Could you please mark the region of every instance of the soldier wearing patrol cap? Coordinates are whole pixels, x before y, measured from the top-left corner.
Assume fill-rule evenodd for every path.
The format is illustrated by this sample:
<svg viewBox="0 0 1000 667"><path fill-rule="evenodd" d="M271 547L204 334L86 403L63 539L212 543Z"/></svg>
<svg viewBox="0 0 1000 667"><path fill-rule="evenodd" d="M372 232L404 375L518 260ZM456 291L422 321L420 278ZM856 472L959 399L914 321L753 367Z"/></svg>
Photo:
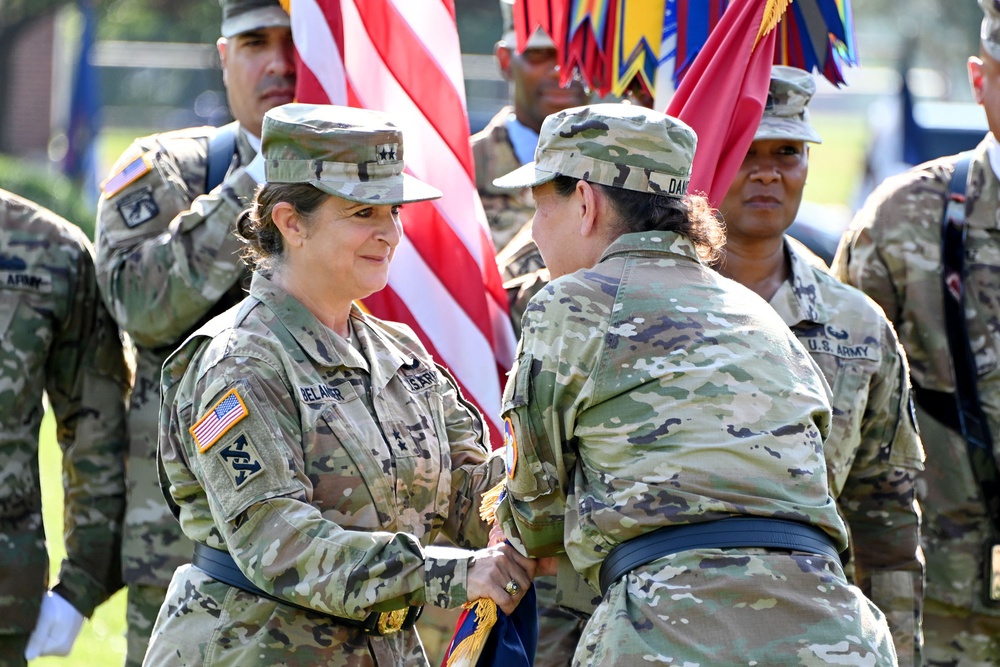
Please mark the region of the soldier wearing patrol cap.
<svg viewBox="0 0 1000 667"><path fill-rule="evenodd" d="M772 72L767 103L753 142L719 208L726 226L727 241L716 269L767 299L819 366L832 390L833 417L824 448L830 489L851 534L849 575L888 617L900 666L922 665L920 625L923 577L923 561L919 543L919 511L915 497L915 481L924 457L912 410L907 362L894 330L881 309L862 293L830 277L821 260L785 233L796 217L808 170L809 144L822 141L809 119L808 104L816 89L812 75L800 69L775 65Z"/></svg>
<svg viewBox="0 0 1000 667"><path fill-rule="evenodd" d="M383 113L343 107L292 104L267 112L263 134L267 181L239 230L253 274L249 298L199 328L163 366L159 450L170 497L186 535L196 543L195 560L175 572L145 659L145 665L429 665L412 623L425 604L453 608L487 596L509 613L530 584L535 564L504 544L474 552L431 544L440 535L465 548L486 546L490 526L479 517L482 495L504 477L502 456L491 456L485 422L444 369L438 367L408 327L368 316L354 302L386 286L391 259L403 233L398 205L440 197L440 192L404 173L404 137Z"/></svg>
<svg viewBox="0 0 1000 667"><path fill-rule="evenodd" d="M252 161L258 150L263 114L270 108L293 100L295 76L289 17L276 0L221 0L222 22L218 46L230 109L236 122L221 128L197 127L138 138L118 160L101 189L96 236L98 281L109 310L136 347L136 377L129 410L128 494L122 557L125 581L128 586L128 666L138 666L173 570L191 559L192 547L167 509L158 486L155 462L156 424L159 407L159 372L163 361L193 328L243 298L247 271L237 252L239 245L232 233L236 220L256 189L262 166Z"/></svg>
<svg viewBox="0 0 1000 667"><path fill-rule="evenodd" d="M995 137L1000 130L1000 5L994 0L979 0L984 15L980 27L980 54L968 59L969 79L976 101L983 106L990 132L972 152L935 159L885 181L869 196L841 243L832 268L841 279L863 290L881 306L895 326L909 361L921 438L927 455L926 469L916 481L923 518L921 537L927 564L923 616L925 665L1000 666L1000 515L1000 485L987 481L999 477L996 460L1000 460L1000 336L996 323L1000 315L1000 236L999 197L1000 148ZM978 414L961 415L959 405ZM949 250L945 253L943 238L949 239Z"/></svg>
<svg viewBox="0 0 1000 667"><path fill-rule="evenodd" d="M512 14L513 0L499 0L504 27L501 39L495 44L494 55L503 77L510 85L511 105L503 107L483 130L473 136L470 141L474 156L478 190L485 208L495 248L502 249L530 218L533 208L529 192L497 189L492 183L493 179L533 159L539 129L546 116L562 109L585 103L589 94L578 80L564 88L560 86L556 47L550 36L540 29L530 35L523 51L518 54Z"/></svg>
<svg viewBox="0 0 1000 667"><path fill-rule="evenodd" d="M699 664L704 665L844 664L895 665L895 655L884 617L845 577L838 554L847 547L847 533L828 490L822 443L831 419L826 387L809 357L780 318L758 295L706 267L724 242L721 226L704 197L686 195L696 143L694 132L679 120L638 106L602 104L564 110L545 119L535 161L496 181L498 187L531 187L537 205L532 232L553 279L532 298L525 313L519 355L504 392L506 494L496 514L508 539L528 556L562 554L602 598L583 631L573 665Z"/></svg>

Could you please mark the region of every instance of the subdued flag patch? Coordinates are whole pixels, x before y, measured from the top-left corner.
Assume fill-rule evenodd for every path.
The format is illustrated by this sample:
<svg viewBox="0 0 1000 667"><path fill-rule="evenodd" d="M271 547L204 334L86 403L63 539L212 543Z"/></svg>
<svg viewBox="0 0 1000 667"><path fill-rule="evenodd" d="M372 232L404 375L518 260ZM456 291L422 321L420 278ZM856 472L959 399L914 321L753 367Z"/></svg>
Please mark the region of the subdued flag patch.
<svg viewBox="0 0 1000 667"><path fill-rule="evenodd" d="M228 392L203 416L189 429L200 452L204 453L237 423L249 414L244 402L235 388Z"/></svg>
<svg viewBox="0 0 1000 667"><path fill-rule="evenodd" d="M150 171L152 167L145 155L140 155L115 174L107 179L101 184L101 188L106 197L110 197L120 191L125 187Z"/></svg>

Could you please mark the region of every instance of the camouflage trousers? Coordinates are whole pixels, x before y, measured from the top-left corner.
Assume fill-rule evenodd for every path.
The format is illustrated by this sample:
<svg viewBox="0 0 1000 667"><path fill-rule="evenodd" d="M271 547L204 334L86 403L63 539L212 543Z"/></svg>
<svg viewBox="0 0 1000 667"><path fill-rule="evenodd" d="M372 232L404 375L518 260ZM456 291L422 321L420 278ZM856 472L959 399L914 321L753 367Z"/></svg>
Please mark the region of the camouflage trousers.
<svg viewBox="0 0 1000 667"><path fill-rule="evenodd" d="M30 635L26 634L0 634L0 667L23 667L27 664L24 655L25 650L29 640Z"/></svg>
<svg viewBox="0 0 1000 667"><path fill-rule="evenodd" d="M534 582L538 610L539 630L538 645L534 663L535 667L569 667L586 622L585 620L571 612L560 607L556 602L555 577L537 577Z"/></svg>
<svg viewBox="0 0 1000 667"><path fill-rule="evenodd" d="M975 614L934 601L925 601L923 622L924 634L924 664L928 667L1000 667L1000 617Z"/></svg>
<svg viewBox="0 0 1000 667"><path fill-rule="evenodd" d="M838 561L816 555L749 549L708 549L687 551L664 557L637 569L612 585L585 627L572 664L580 667L661 664L707 667L719 665L863 665L867 667L896 667L896 656L884 615L854 586L848 584Z"/></svg>
<svg viewBox="0 0 1000 667"><path fill-rule="evenodd" d="M127 594L126 618L127 626L127 647L125 667L140 667L144 658L154 624L167 591L163 588L137 584L129 584Z"/></svg>

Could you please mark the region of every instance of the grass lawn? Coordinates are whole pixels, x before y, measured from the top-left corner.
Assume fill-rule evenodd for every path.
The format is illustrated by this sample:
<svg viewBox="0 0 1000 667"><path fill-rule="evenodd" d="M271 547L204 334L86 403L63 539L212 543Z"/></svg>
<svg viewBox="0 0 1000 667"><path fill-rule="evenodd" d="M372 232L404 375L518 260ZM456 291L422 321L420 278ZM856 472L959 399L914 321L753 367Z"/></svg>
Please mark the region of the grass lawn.
<svg viewBox="0 0 1000 667"><path fill-rule="evenodd" d="M122 589L97 609L93 617L85 623L70 655L64 658L58 657L41 658L30 663L31 667L117 667L123 664L126 649L125 632L125 590ZM44 520L48 542L51 577L53 581L65 554L65 548L62 540L63 498L61 479L61 453L55 439L54 421L50 411L46 416L41 429L40 470L43 499Z"/></svg>

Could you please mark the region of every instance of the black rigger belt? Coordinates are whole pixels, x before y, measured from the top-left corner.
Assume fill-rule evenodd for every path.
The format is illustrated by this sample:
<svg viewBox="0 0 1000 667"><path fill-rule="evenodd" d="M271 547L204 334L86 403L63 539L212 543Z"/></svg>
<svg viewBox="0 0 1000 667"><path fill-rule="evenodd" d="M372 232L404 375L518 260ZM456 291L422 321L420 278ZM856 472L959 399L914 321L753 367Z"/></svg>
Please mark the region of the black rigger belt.
<svg viewBox="0 0 1000 667"><path fill-rule="evenodd" d="M192 564L216 580L234 587L297 609L328 618L338 624L358 628L371 635L388 635L406 629L411 629L422 611L422 606L410 606L402 609L385 612L373 612L363 621L331 615L321 611L295 604L265 592L248 579L238 567L229 553L196 542Z"/></svg>
<svg viewBox="0 0 1000 667"><path fill-rule="evenodd" d="M601 565L599 580L602 595L611 585L636 568L666 556L688 550L710 548L742 548L753 547L783 549L807 552L830 557L840 563L839 555L829 536L819 528L793 521L759 517L733 517L714 521L663 527L620 544L613 548Z"/></svg>

